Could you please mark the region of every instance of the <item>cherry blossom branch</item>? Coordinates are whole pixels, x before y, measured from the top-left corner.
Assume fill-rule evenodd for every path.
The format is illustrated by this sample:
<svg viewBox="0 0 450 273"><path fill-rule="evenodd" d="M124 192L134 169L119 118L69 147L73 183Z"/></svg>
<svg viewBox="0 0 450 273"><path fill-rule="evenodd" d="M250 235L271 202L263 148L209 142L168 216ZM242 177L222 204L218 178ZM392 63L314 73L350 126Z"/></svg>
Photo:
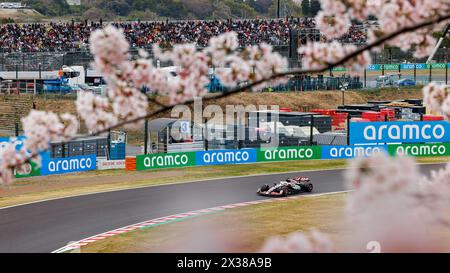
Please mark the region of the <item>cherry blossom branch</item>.
<svg viewBox="0 0 450 273"><path fill-rule="evenodd" d="M158 106L163 107L165 107L168 106L158 100L157 99L155 96L149 97L150 96L146 96L148 97L148 101L149 103L153 103L157 105Z"/></svg>
<svg viewBox="0 0 450 273"><path fill-rule="evenodd" d="M441 16L410 26L404 27L380 38L372 43L360 48L338 60L321 68L311 69L296 69L285 72L275 74L271 76L231 90L206 98L205 101L209 101L211 100L225 98L235 94L249 90L254 87L266 82L287 76L292 75L311 74L325 72L335 67L342 65L363 53L381 45L386 42L404 33L413 31L442 22L446 20L450 19L450 13L449 15ZM161 107L145 115L133 119L120 122L108 128L106 128L89 135L77 137L77 138L100 135L107 132L112 129L116 129L131 123L135 123L145 119L148 119L156 115L166 112L176 106L177 104L164 105L160 103L157 104ZM185 101L185 104L190 104L194 103L194 99Z"/></svg>
<svg viewBox="0 0 450 273"><path fill-rule="evenodd" d="M328 70L338 66L344 64L362 53L379 46L388 41L404 33L411 32L450 19L450 13L449 15L441 16L410 26L402 28L396 31L384 36L380 38L374 42L362 47L333 63L328 64L327 66L322 68L305 70L299 69L295 69L287 72L276 74L269 78L264 80L266 81L290 75L311 74L324 72ZM250 88L261 83L262 82L255 82L245 87L245 89Z"/></svg>
<svg viewBox="0 0 450 273"><path fill-rule="evenodd" d="M205 101L223 98L248 90L257 90L286 81L286 76L323 72L340 65L358 71L370 63L370 50L379 48L383 43L398 47L404 51L414 49L414 56L420 58L430 53L436 42L430 33L450 18L448 0L427 0L405 1L400 0L354 1L320 0L322 13L317 20L319 28L331 38L341 36L350 24L350 19L362 21L376 11L381 29L368 29L369 44L358 49L355 45L342 45L335 41L328 43L309 43L297 50L302 55L303 69L286 70L287 60L274 52L270 45L263 43L238 50L238 38L236 32L228 32L211 39L207 48L199 50L192 44L175 45L172 49L166 51L154 46L155 56L162 61L171 61L177 69L178 78L169 77L164 69L156 68L146 52L139 52L141 59L131 60L129 54L129 44L123 35L123 31L111 26L93 33L90 41L91 51L95 57L94 66L103 74L108 86L107 96L103 97L81 92L76 102L78 114L84 121L91 136L98 135L120 127L128 128L132 125L141 129L143 121L170 110L179 103L190 104L207 93L206 85L209 81L208 73L210 67L217 67L216 76L230 91L206 97ZM347 217L352 228L352 236L348 243L350 247L368 249L367 239L372 239L387 252L423 250L439 250L441 246L430 234L430 227L447 223L450 200L450 167L431 174L431 179L422 178L418 168L412 159L405 157L392 157L382 153L354 161L346 173L346 180L354 190L347 200ZM14 145L8 145L0 161L0 183L12 183L12 169L19 170L23 162L29 162L29 157L49 148L50 141L69 141L81 137L76 136L78 121L74 116L67 114L59 116L51 112L31 111L27 118L22 119L26 138L23 149L17 154ZM263 248L264 252L280 251L327 252L334 250L330 239L324 234L313 232L308 236L295 233L284 241L281 237L272 240ZM450 97L448 88L431 84L424 88L424 103L432 109L441 110L450 118ZM155 94L168 97L169 103L157 96L147 96L140 91L142 86L148 87ZM239 82L251 82L245 86L237 87Z"/></svg>
<svg viewBox="0 0 450 273"><path fill-rule="evenodd" d="M383 43L404 33L413 31L450 19L450 15L438 16L432 19L410 26L404 27L400 29L382 37L377 40L346 55L334 62L329 63L323 67L311 69L296 69L284 72L274 73L270 76L264 77L251 83L216 95L210 96L204 100L207 101L229 97L234 94L235 94L249 90L264 83L268 82L290 75L311 74L324 72L337 66L342 65L375 47L382 45ZM134 113L134 117L131 116L123 121L110 122L111 125L100 127L100 129L92 133L88 134L64 138L65 143L71 141L81 138L100 135L108 132L113 129L116 129L131 124L135 124L152 117L170 110L178 104L173 103L168 105L163 104L155 98L150 98L149 101L154 103L160 107L144 115L138 115ZM183 102L186 104L192 104L195 99L191 99ZM101 101L95 106L101 108L105 102ZM144 98L148 99L145 95ZM124 59L126 57L120 57Z"/></svg>

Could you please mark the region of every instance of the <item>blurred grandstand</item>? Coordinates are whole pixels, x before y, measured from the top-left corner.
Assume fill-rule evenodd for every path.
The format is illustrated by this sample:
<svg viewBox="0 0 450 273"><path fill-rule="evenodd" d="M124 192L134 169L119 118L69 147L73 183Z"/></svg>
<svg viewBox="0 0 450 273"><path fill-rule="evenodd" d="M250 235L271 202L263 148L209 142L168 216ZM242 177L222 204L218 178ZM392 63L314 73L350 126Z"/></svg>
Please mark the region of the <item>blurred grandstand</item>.
<svg viewBox="0 0 450 273"><path fill-rule="evenodd" d="M218 20L208 21L122 22L113 24L123 29L127 39L131 43L133 53L137 53L137 48L144 48L150 51L152 44L157 43L167 46L177 43L193 42L200 48L206 46L210 38L225 32L232 31L237 32L241 46L265 42L273 45L280 54L291 59L291 66L298 64L298 57L295 50L299 44L303 44L309 41L321 41L328 40L315 27L314 18L292 18L282 19L229 20L223 21ZM0 71L54 70L66 65L79 65L88 67L92 59L88 43L91 32L107 24L102 22L90 22L86 21L79 23L73 21L65 23L33 24L6 24L0 26ZM390 49L380 54L374 54L373 59L374 63L386 63L415 62L410 54L401 52L395 49ZM361 45L366 43L367 24L374 24L369 22L365 24L352 25L348 33L340 38L340 42ZM448 49L439 51L436 56L437 61L443 61L448 55Z"/></svg>
<svg viewBox="0 0 450 273"><path fill-rule="evenodd" d="M101 84L100 76L89 67L93 59L89 51L89 39L91 32L108 24L100 20L99 22L75 22L40 24L0 24L0 76L9 81L0 84L0 91L16 93L42 92L45 80L57 78L57 73L63 66L80 67L86 77L82 83ZM178 21L128 22L112 23L116 26L123 29L126 37L131 45L131 56L138 56L138 48L146 48L152 56L151 47L156 42L168 47L176 43L194 42L199 48L205 47L211 37L230 31L237 31L241 47L264 42L271 44L276 52L289 59L289 67L298 67L301 63L301 57L297 53L297 47L310 41L326 41L327 39L317 28L313 18L291 18L281 19L219 20L201 21ZM403 66L410 64L424 63L425 60L414 59L411 52L403 52L397 48L387 48L379 53L372 53L372 64L382 64L374 71L370 69L358 72L356 77L349 79L348 74L352 72L338 69L319 75L292 78L286 86L271 87L270 91L336 89L340 89L344 82L351 89L376 86L378 78L388 76L397 80L406 77L420 84L435 80L448 82L448 66L443 64L448 62L449 49L444 47L437 51L434 60L443 67L433 66L428 70L421 66L420 71ZM338 40L343 43L350 43L360 46L366 44L367 28L376 26L377 22L366 22L362 24L353 24L348 32ZM220 91L222 87L215 87L211 84L210 92ZM171 66L171 63L161 63L155 60L155 65Z"/></svg>
<svg viewBox="0 0 450 273"><path fill-rule="evenodd" d="M241 46L264 42L274 45L286 45L290 42L290 30L314 29L315 25L314 18L291 18L287 19L250 20L176 21L154 22L134 22L112 23L123 29L127 39L134 48L148 48L155 43L160 43L167 46L177 43L194 43L199 47L206 46L210 38L229 31L234 31L238 33ZM33 24L7 24L0 27L0 37L1 35L0 47L3 53L26 52L54 52L77 51L87 49L90 33L102 27L103 22L88 22L76 23L72 21L67 23ZM367 40L364 25L353 25L347 34L340 38L341 42L350 43L363 43ZM327 39L320 35L319 39Z"/></svg>

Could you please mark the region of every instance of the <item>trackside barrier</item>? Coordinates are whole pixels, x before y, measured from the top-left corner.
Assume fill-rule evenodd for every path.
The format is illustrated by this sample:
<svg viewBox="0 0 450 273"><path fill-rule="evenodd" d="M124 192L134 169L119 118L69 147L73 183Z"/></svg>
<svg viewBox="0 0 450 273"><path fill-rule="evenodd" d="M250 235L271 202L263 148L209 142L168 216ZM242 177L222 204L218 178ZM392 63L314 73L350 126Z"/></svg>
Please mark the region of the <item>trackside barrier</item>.
<svg viewBox="0 0 450 273"><path fill-rule="evenodd" d="M350 144L357 144L394 143L443 143L450 142L450 123L446 121L433 121L411 122L350 122Z"/></svg>
<svg viewBox="0 0 450 273"><path fill-rule="evenodd" d="M406 70L423 70L430 69L430 67L433 69L445 69L446 67L450 67L450 63L432 63L434 64L418 63L414 64L412 63L409 63L405 64L371 64L367 66L366 65L366 70L371 71L391 70L397 71L400 69L401 71ZM338 67L333 69L335 71L347 71L347 69L340 67Z"/></svg>
<svg viewBox="0 0 450 273"><path fill-rule="evenodd" d="M136 157L126 157L125 162L125 170L128 171L136 171Z"/></svg>
<svg viewBox="0 0 450 273"><path fill-rule="evenodd" d="M392 145L388 145L388 150L389 154L393 156L402 155L406 155L416 157L423 157L446 156L450 156L450 143L435 143L431 144L414 144Z"/></svg>
<svg viewBox="0 0 450 273"><path fill-rule="evenodd" d="M98 160L97 163L97 169L99 170L103 170L120 169L125 169L125 160Z"/></svg>
<svg viewBox="0 0 450 273"><path fill-rule="evenodd" d="M304 160L321 159L322 155L322 146L300 146L296 147L282 147L276 148L258 149L258 162L284 161L299 160Z"/></svg>
<svg viewBox="0 0 450 273"><path fill-rule="evenodd" d="M322 149L322 154L321 159L348 159L360 157L367 157L373 154L381 152L388 152L388 145L367 145L363 146L361 145L359 146L324 146Z"/></svg>
<svg viewBox="0 0 450 273"><path fill-rule="evenodd" d="M62 174L67 173L78 172L91 171L96 169L96 155L89 155L87 156L79 156L64 158L47 158L42 160L41 175L45 175Z"/></svg>
<svg viewBox="0 0 450 273"><path fill-rule="evenodd" d="M238 164L253 163L257 162L257 149L243 149L241 150L221 150L203 151L197 152L195 157L197 166L219 165L232 164Z"/></svg>
<svg viewBox="0 0 450 273"><path fill-rule="evenodd" d="M380 152L387 153L392 156L403 155L407 155L415 157L440 156L450 156L450 143L431 143L427 144L377 145L329 146L300 146L258 149L224 150L193 152L184 153L140 155L136 156L136 169L134 169L133 163L127 163L127 170L145 170L198 166L243 164L306 160L317 160L348 159L360 157L367 157ZM126 162L131 162L131 158Z"/></svg>
<svg viewBox="0 0 450 273"><path fill-rule="evenodd" d="M34 162L29 162L31 163L26 163L23 165L21 169L18 169L14 170L14 174L16 178L25 178L29 177L40 176L41 174L41 170L38 165Z"/></svg>
<svg viewBox="0 0 450 273"><path fill-rule="evenodd" d="M339 146L301 146L258 149L226 150L218 150L180 153L162 154L139 155L135 157L128 157L124 160L112 161L107 161L99 160L96 165L96 155L52 159L48 157L43 156L41 169L34 163L27 164L24 168L15 171L15 177L20 178L35 176L61 174L75 172L79 172L90 171L98 169L125 169L129 171L187 167L197 166L224 165L290 161L307 160L313 160L348 159L358 157L366 157L379 152L385 152L392 156L405 155L416 157L450 156L450 143L432 143L418 144L409 144L369 145Z"/></svg>
<svg viewBox="0 0 450 273"><path fill-rule="evenodd" d="M18 169L14 170L14 174L16 178L24 178L29 177L40 176L41 174L41 170L38 165L34 162L30 162L23 165L21 169ZM19 137L1 137L0 140L0 154L4 148L11 143L15 146L16 150L20 150L22 148L25 137L21 136L17 136ZM49 153L41 153L40 155L43 160L50 157Z"/></svg>
<svg viewBox="0 0 450 273"><path fill-rule="evenodd" d="M192 166L196 165L196 152L187 152L185 153L176 153L164 154L166 153L158 154L142 155L136 156L136 170L160 169L167 168L172 168Z"/></svg>
<svg viewBox="0 0 450 273"><path fill-rule="evenodd" d="M46 176L50 175L70 173L92 171L97 169L96 162L96 155L89 155L87 156L81 156L62 158L51 158L47 156L42 156L41 161L41 166L39 167L35 162L27 163L19 170L15 170L15 178L22 178L38 176Z"/></svg>

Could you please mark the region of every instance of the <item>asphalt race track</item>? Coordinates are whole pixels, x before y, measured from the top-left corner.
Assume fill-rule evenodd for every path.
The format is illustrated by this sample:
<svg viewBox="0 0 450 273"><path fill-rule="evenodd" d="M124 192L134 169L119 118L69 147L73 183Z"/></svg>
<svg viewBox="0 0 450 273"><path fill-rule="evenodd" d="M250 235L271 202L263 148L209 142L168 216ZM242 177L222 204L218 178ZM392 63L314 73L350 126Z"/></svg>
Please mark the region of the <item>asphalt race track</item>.
<svg viewBox="0 0 450 273"><path fill-rule="evenodd" d="M51 252L63 246L72 241L77 241L101 233L147 220L190 211L242 202L265 199L256 195L257 188L266 183L273 183L296 175L309 176L315 187L313 194L347 190L343 181L342 170L329 170L327 171L309 171L290 174L278 174L235 178L151 187L110 192L53 200L3 209L0 209L0 252ZM421 165L421 171L428 174L431 169L437 169L441 164L434 165Z"/></svg>

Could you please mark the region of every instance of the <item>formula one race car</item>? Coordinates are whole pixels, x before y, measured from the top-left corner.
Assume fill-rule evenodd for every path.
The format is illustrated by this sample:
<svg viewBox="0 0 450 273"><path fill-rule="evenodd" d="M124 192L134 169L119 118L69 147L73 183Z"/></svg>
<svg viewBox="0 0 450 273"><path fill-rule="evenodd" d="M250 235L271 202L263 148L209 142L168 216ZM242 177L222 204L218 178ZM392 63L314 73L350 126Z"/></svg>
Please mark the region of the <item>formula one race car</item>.
<svg viewBox="0 0 450 273"><path fill-rule="evenodd" d="M279 183L276 183L271 187L267 184L258 189L257 194L262 196L273 197L285 197L289 195L298 194L304 192L312 192L313 188L313 184L311 183L309 178L305 177L298 177L290 179L289 178L284 181L280 181Z"/></svg>

